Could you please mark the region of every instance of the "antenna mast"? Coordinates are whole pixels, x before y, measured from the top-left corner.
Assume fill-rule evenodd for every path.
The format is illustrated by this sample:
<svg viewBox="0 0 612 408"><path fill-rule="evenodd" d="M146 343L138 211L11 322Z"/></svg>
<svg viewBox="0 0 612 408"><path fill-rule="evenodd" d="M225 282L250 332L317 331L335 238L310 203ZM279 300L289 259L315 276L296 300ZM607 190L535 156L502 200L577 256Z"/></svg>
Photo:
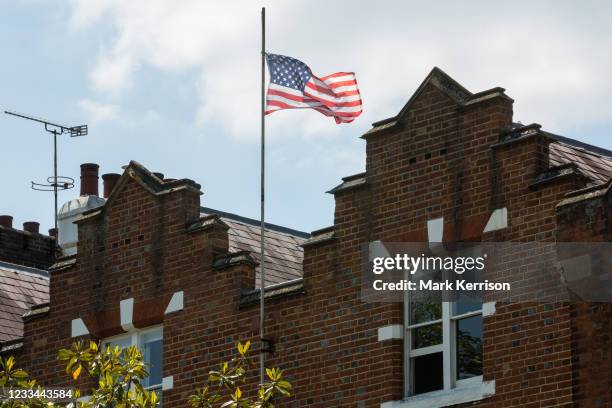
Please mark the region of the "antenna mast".
<svg viewBox="0 0 612 408"><path fill-rule="evenodd" d="M7 114L44 124L44 130L53 135L54 153L53 157L54 171L53 176L47 178L46 183L37 183L31 180L31 188L38 191L54 191L54 227L57 232L58 194L58 190L65 190L73 188L75 180L72 177L58 176L57 171L57 136L63 134L68 134L72 137L86 136L88 133L88 125L71 126L71 127L58 124L50 121L11 111L3 111Z"/></svg>

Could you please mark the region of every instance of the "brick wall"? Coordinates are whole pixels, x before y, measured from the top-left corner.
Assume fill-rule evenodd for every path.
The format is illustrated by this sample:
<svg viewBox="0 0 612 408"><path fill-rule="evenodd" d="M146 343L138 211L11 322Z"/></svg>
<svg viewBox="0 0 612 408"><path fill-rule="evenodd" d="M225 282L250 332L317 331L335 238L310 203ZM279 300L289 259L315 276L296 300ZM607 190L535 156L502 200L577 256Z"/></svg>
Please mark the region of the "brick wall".
<svg viewBox="0 0 612 408"><path fill-rule="evenodd" d="M444 216L444 240L539 241L592 236L576 217L559 215L555 208L568 192L585 186L585 179L573 173L548 177L547 139L538 133L505 137L512 126L512 100L498 88L473 96L435 69L398 117L366 135L366 174L348 178L334 192L336 203L333 229L326 231L330 238L305 245L303 290L267 302L266 333L274 342L274 351L267 363L284 369L294 385L294 396L283 407L374 407L403 397L403 340L377 341L379 327L403 323L402 304L361 302L361 246L370 241L427 241L426 220ZM55 357L57 348L69 346L71 319L83 318L94 339L120 333L119 301L134 297L136 327L164 323L164 376L173 376L174 388L164 392L164 407L182 407L187 396L205 381L207 372L229 356L236 341L257 337L258 306L242 304L241 290L254 281L254 264L244 263L215 268L212 262L227 251L227 230L214 219L203 228L189 228L199 217L199 192L180 183L169 189L146 181L147 175L134 164L128 167L104 208L80 220L77 262L68 263L51 272L51 310L28 319L21 359L43 384L67 384L66 375ZM595 370L609 370L608 357L600 347L608 345L609 309L564 303L498 304L496 313L484 319L484 380L496 380L496 394L476 406L491 407L596 406L610 402L603 393L609 376L588 380ZM507 229L482 235L483 227L494 208L508 207L509 224ZM162 311L175 291L184 291L184 310L166 315ZM601 219L592 219L604 231L609 231Z"/></svg>
<svg viewBox="0 0 612 408"><path fill-rule="evenodd" d="M571 355L573 367L572 383L575 405L582 407L600 407L609 406L612 402L612 357L609 352L612 348L611 330L612 308L610 303L575 302L571 306ZM557 209L558 241L609 242L611 238L609 214L612 208L612 200L609 193L609 182L605 185L595 188L585 189L564 200Z"/></svg>
<svg viewBox="0 0 612 408"><path fill-rule="evenodd" d="M55 239L56 238L37 233L0 226L0 261L42 269L46 269L54 263Z"/></svg>

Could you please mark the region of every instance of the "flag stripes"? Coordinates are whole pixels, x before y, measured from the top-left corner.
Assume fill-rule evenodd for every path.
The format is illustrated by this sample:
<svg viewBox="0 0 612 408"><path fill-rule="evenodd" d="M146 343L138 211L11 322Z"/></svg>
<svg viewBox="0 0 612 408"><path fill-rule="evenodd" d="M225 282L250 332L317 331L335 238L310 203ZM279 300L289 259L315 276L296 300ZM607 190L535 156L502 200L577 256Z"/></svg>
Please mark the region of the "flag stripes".
<svg viewBox="0 0 612 408"><path fill-rule="evenodd" d="M271 79L268 89L266 100L266 115L278 110L288 109L312 108L327 116L333 117L337 123L346 123L351 122L362 113L362 102L355 75L349 72L339 72L319 78L311 73L310 69L302 62L293 58L279 55L268 54L267 58Z"/></svg>

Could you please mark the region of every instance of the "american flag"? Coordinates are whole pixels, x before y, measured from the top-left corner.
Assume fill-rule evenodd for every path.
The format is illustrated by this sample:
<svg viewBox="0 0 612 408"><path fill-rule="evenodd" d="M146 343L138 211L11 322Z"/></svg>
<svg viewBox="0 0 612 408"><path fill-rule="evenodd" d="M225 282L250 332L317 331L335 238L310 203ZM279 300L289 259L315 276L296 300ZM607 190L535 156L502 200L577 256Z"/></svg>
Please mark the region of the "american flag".
<svg viewBox="0 0 612 408"><path fill-rule="evenodd" d="M316 110L327 116L333 116L337 124L351 122L362 113L362 102L354 73L346 72L339 72L319 78L313 74L308 66L299 60L287 56L272 54L266 54L270 77L270 82L267 93L266 104L266 115L280 109L311 108Z"/></svg>

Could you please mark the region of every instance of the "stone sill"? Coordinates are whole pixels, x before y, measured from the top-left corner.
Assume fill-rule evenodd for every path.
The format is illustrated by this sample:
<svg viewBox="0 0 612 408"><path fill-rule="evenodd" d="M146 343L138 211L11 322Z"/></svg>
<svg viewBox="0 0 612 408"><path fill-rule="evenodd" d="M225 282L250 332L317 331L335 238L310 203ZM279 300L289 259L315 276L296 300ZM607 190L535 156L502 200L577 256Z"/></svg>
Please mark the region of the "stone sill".
<svg viewBox="0 0 612 408"><path fill-rule="evenodd" d="M441 390L409 397L401 401L392 401L381 404L381 408L439 408L482 400L495 394L495 380L484 382L481 376L457 382L457 387L450 390Z"/></svg>

